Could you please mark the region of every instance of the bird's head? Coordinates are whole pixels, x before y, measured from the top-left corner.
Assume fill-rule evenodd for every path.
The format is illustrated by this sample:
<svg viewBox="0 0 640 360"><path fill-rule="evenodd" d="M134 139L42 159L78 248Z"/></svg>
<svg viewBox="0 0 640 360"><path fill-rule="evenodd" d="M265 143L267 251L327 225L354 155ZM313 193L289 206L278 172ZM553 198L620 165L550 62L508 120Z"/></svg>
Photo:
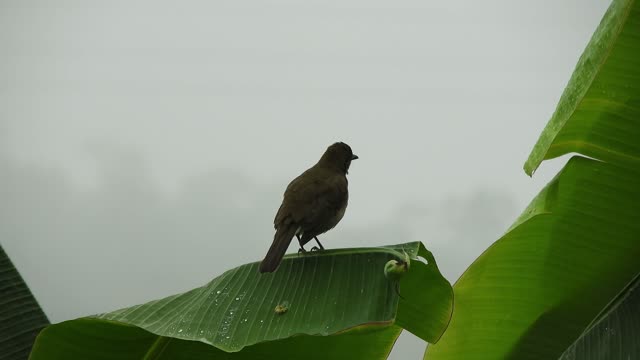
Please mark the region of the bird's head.
<svg viewBox="0 0 640 360"><path fill-rule="evenodd" d="M319 161L322 165L331 167L336 168L343 172L347 174L352 160L358 159L358 156L353 154L352 150L350 146L342 142L337 142L329 146Z"/></svg>

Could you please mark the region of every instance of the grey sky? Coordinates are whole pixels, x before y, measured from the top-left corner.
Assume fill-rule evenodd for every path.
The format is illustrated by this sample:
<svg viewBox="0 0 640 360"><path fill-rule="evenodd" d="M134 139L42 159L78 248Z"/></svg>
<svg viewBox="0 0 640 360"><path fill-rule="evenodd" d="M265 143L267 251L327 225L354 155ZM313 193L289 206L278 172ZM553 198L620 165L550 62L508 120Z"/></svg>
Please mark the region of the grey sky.
<svg viewBox="0 0 640 360"><path fill-rule="evenodd" d="M444 274L453 282L472 261L505 230L535 194L564 163L563 159L543 165L532 180L520 168L553 110L577 60L608 5L608 0L455 2L343 0L339 1L212 1L155 2L123 1L0 1L0 10L0 189L0 240L53 322L147 301L198 286L230 267L262 258L273 236L272 221L287 182L314 163L329 144L338 140L348 142L360 157L350 169L350 205L341 224L322 238L328 247L370 246L421 240L434 252ZM403 334L393 358L421 358L424 344Z"/></svg>

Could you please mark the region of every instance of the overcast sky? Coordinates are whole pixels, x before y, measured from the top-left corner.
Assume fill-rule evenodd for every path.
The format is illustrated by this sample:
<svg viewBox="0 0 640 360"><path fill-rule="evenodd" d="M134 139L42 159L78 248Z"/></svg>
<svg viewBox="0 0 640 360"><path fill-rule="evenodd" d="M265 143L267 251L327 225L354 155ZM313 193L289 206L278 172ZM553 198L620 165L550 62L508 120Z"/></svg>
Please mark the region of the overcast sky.
<svg viewBox="0 0 640 360"><path fill-rule="evenodd" d="M350 204L340 226L321 237L326 247L374 246L420 240L433 251L443 273L452 283L485 248L497 239L567 159L545 163L531 180L521 167L553 110L577 60L610 2L602 0L542 1L380 1L376 0L302 1L0 1L0 241L52 321L56 322L144 302L200 286L230 267L262 258L273 237L272 221L287 183L315 162L330 143L345 140L360 157L350 169ZM411 336L402 335L392 359L421 359L425 344Z"/></svg>

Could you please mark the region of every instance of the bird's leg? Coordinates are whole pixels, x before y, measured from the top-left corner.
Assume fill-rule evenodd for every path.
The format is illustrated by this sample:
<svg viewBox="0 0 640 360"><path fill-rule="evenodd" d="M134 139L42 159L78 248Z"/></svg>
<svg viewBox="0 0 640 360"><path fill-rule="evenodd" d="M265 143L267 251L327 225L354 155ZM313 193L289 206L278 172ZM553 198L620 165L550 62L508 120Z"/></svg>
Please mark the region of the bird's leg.
<svg viewBox="0 0 640 360"><path fill-rule="evenodd" d="M300 235L297 234L295 235L299 242L300 248L298 251L298 254L303 254L307 252L307 251L304 247L303 242L302 244Z"/></svg>
<svg viewBox="0 0 640 360"><path fill-rule="evenodd" d="M319 246L319 247L314 246L311 250L311 251L315 251L324 250L324 248L320 242L319 241L317 237L318 236L314 237L315 240Z"/></svg>

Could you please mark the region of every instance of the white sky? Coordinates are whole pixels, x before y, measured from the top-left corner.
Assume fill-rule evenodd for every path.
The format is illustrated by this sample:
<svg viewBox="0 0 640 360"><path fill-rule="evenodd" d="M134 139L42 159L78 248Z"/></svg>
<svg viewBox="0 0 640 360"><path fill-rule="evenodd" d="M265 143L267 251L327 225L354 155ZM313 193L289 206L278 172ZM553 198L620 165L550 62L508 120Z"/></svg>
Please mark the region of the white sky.
<svg viewBox="0 0 640 360"><path fill-rule="evenodd" d="M558 170L567 159L545 163L531 180L521 167L554 108L580 54L608 6L608 1L458 1L454 2L350 0L332 1L196 1L169 2L113 1L1 1L0 12L0 184L6 200L0 203L0 240L53 322L132 305L200 286L228 268L262 258L273 237L272 221L287 183L317 160L329 143L345 140L361 158L350 168L350 205L340 226L322 237L326 247L372 246L421 240L434 252L444 274L453 282L478 254L501 235L533 196ZM425 345L415 338L403 335L391 358L420 359Z"/></svg>

